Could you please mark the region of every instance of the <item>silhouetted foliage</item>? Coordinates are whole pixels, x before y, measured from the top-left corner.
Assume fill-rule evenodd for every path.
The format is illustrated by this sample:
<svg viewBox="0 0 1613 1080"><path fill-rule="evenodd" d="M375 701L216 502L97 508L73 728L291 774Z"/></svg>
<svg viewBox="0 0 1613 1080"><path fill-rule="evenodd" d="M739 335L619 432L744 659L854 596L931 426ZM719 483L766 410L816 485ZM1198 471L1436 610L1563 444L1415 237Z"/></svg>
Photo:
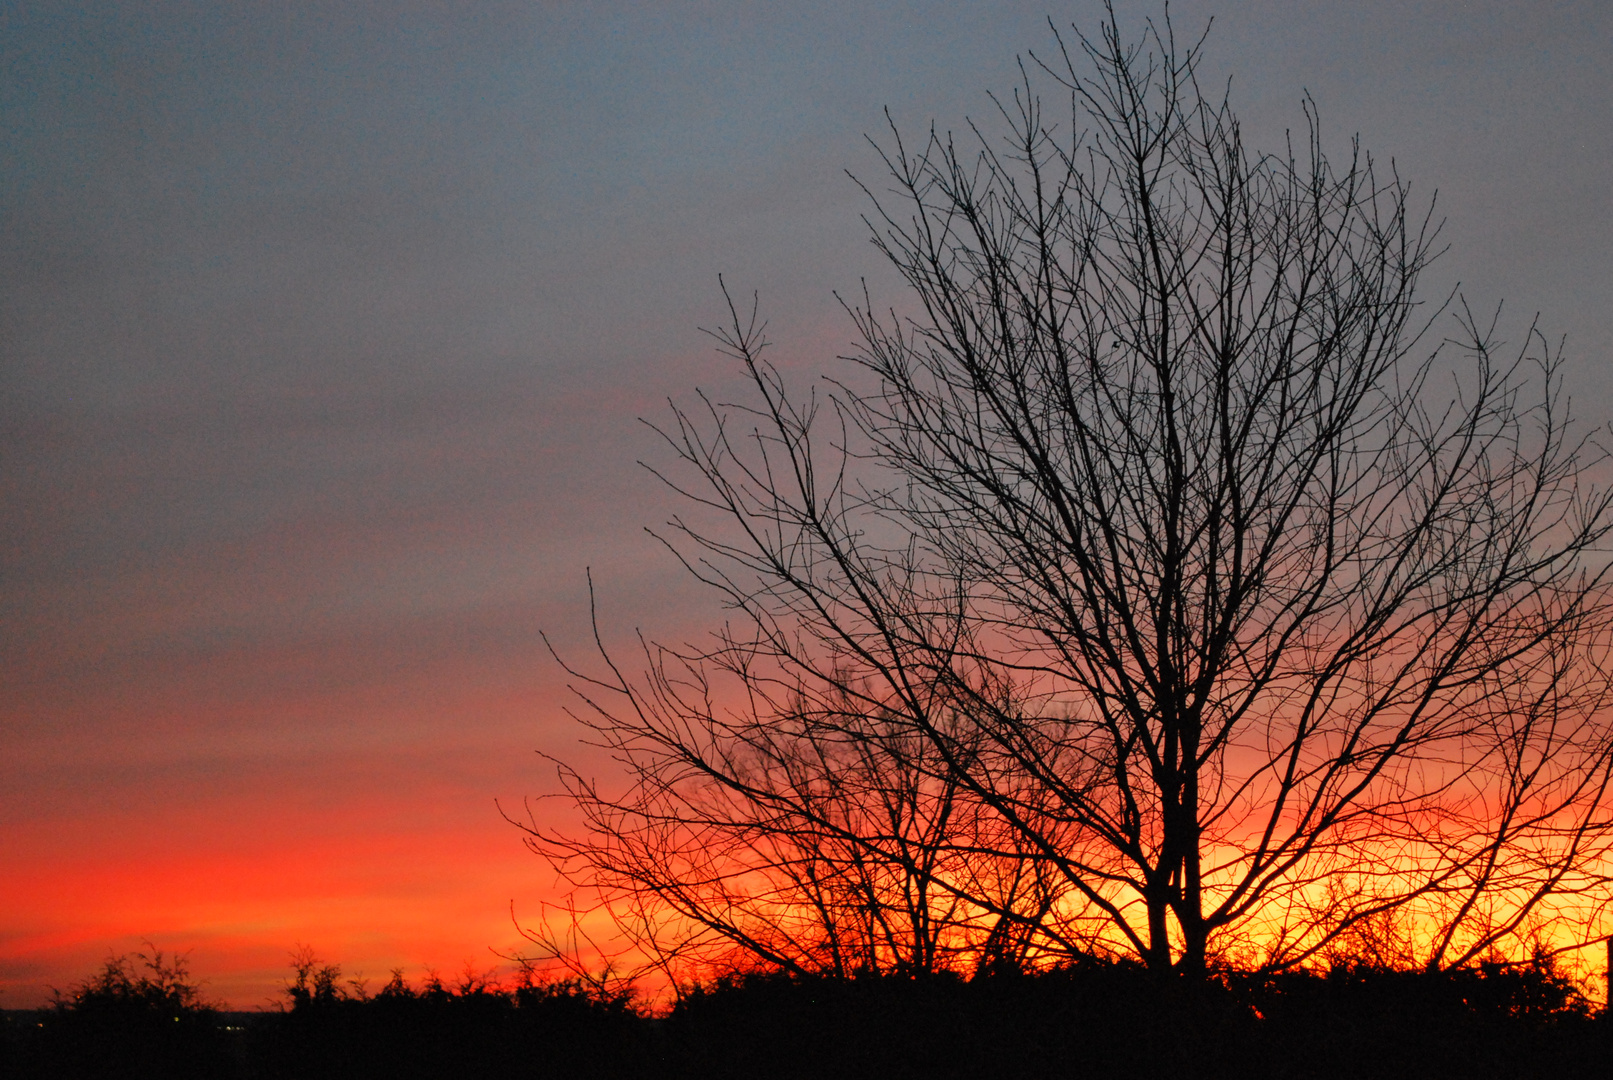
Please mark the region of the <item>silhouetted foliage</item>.
<svg viewBox="0 0 1613 1080"><path fill-rule="evenodd" d="M294 957L294 976L285 989L291 1007L262 1030L253 1056L267 1076L349 1080L460 1076L609 1077L624 1075L642 1066L643 1026L628 997L604 997L574 981L540 981L527 971L509 987L468 969L451 983L432 973L416 988L399 971L373 996L356 980L343 981L340 966L321 963L306 949Z"/></svg>
<svg viewBox="0 0 1613 1080"><path fill-rule="evenodd" d="M1610 1049L1607 1017L1596 1015L1576 985L1548 961L1517 965L1492 962L1441 971L1340 964L1323 973L1293 972L1229 981L1234 993L1261 1017L1266 1075L1339 1077L1369 1075L1392 1077L1446 1076L1553 1077L1603 1071Z"/></svg>
<svg viewBox="0 0 1613 1080"><path fill-rule="evenodd" d="M1553 1077L1595 1066L1607 1052L1605 1021L1592 1019L1581 998L1548 965L1411 972L1354 967L1266 976L1220 973L1200 983L1160 980L1138 962L1082 958L1056 969L1019 975L831 978L780 973L729 977L686 995L664 1024L667 1069L685 1077L1144 1077Z"/></svg>
<svg viewBox="0 0 1613 1080"><path fill-rule="evenodd" d="M217 1009L202 998L199 987L190 981L183 955L168 957L152 946L151 952L108 958L100 972L64 993L57 991L52 1008L35 1013L34 1027L20 1043L18 1067L22 1074L71 1078L167 1078L178 1079L229 1076L234 1064L220 1028Z"/></svg>
<svg viewBox="0 0 1613 1080"><path fill-rule="evenodd" d="M540 981L529 970L503 985L469 970L450 982L432 974L413 985L397 972L375 993L303 950L286 985L287 1007L277 1012L217 1014L209 1046L228 1034L229 1052L205 1058L153 1054L150 1032L138 1023L104 1022L133 1002L190 1005L198 1019L205 1015L168 966L145 987L127 965L109 967L50 1010L5 1014L0 1053L8 1077L186 1076L249 1080L407 1080L449 1077L569 1078L666 1077L676 1080L1043 1078L1341 1077L1560 1077L1604 1072L1610 1027L1548 955L1518 965L1491 961L1450 971L1396 968L1342 958L1328 970L1269 973L1218 971L1205 980L1162 980L1138 961L1079 955L1054 968L1026 972L1002 967L967 978L951 973L838 977L753 969L693 986L662 1016L639 1012L625 995L603 995L581 981ZM72 1013L87 1001L77 1047L38 1023Z"/></svg>

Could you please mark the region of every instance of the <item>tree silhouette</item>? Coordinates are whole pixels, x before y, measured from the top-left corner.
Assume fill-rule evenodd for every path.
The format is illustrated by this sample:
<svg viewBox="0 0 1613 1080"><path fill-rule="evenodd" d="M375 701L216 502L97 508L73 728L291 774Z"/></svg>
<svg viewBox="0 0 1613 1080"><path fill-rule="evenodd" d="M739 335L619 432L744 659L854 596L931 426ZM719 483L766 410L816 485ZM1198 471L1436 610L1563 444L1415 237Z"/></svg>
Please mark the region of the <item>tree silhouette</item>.
<svg viewBox="0 0 1613 1080"><path fill-rule="evenodd" d="M184 1078L229 1076L231 1061L220 1029L218 1007L204 998L198 985L191 980L185 953L166 954L147 942L147 952L107 958L100 971L64 992L56 991L50 1011L41 1014L31 1055L24 1055L16 1074L74 1078Z"/></svg>
<svg viewBox="0 0 1613 1080"><path fill-rule="evenodd" d="M661 536L692 574L725 598L732 616L707 647L643 645L642 673L572 671L594 737L629 769L623 792L560 769L587 827L568 834L528 822L532 845L607 899L663 964L724 948L796 971L908 970L1105 951L1197 977L1215 962L1288 968L1390 915L1407 927L1415 964L1450 967L1535 939L1584 944L1608 900L1609 805L1607 491L1593 483L1607 455L1571 425L1555 349L1535 326L1512 352L1458 297L1425 308L1416 285L1438 250L1433 206L1415 211L1409 184L1354 145L1341 165L1328 161L1310 100L1303 134L1277 155L1250 152L1225 94L1208 95L1197 78L1203 39L1183 48L1166 19L1129 44L1111 13L1098 38L1059 38L1052 59L1032 58L993 130L885 141L886 184L868 188L872 239L907 284L906 314L848 303L859 341L849 373L798 396L770 362L754 305L715 336L749 376L753 401L675 410L663 432L678 462L661 473L693 508ZM1050 79L1072 112L1054 123L1037 90Z"/></svg>

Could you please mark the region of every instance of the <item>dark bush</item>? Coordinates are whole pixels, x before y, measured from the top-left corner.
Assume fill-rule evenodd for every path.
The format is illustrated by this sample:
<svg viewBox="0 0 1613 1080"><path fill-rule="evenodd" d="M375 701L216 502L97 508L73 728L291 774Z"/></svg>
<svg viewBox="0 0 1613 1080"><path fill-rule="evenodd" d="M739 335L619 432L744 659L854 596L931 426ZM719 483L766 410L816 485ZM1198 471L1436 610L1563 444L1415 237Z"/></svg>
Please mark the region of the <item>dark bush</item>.
<svg viewBox="0 0 1613 1080"><path fill-rule="evenodd" d="M992 1078L1237 1077L1241 1078L1552 1077L1602 1074L1613 1046L1606 1018L1589 1004L1574 982L1548 962L1483 965L1440 973L1344 961L1327 970L1261 976L1229 971L1196 985L1147 971L1139 965L1093 958L1039 974L1000 969L976 976L810 978L760 971L716 980L685 994L665 1016L637 1012L630 996L578 982L523 978L503 985L469 972L449 984L434 976L412 986L398 974L374 994L305 953L298 959L281 1012L223 1017L202 1002L180 966L155 956L114 960L47 1010L8 1014L0 1043L0 1074L27 1077L218 1077L222 1080L410 1080L417 1077L602 1078L642 1076L711 1080L820 1078Z"/></svg>
<svg viewBox="0 0 1613 1080"><path fill-rule="evenodd" d="M1242 981L1235 990L1262 1019L1269 1076L1483 1077L1558 1076L1580 1072L1607 1058L1606 1020L1598 1016L1574 982L1549 962L1522 964L1489 963L1446 971L1411 970L1364 964L1338 964L1325 973L1293 972Z"/></svg>
<svg viewBox="0 0 1613 1080"><path fill-rule="evenodd" d="M849 981L792 979L776 975L729 980L692 994L667 1020L669 1049L686 1077L1096 1077L1163 1075L1186 1077L1220 1075L1224 1063L1244 1059L1255 1035L1255 1021L1220 986L1190 994L1135 966L1094 962L1073 968L1033 975L992 975L968 981L943 975L913 980L872 976Z"/></svg>
<svg viewBox="0 0 1613 1080"><path fill-rule="evenodd" d="M295 977L286 990L292 1006L261 1029L252 1042L251 1057L266 1077L296 1077L300 1080L474 1076L525 1077L615 1077L639 1071L645 1063L645 1025L625 995L603 994L574 981L542 982L527 976L509 988L468 972L452 986L433 975L417 990L398 973L373 997L355 983L342 984L337 966L321 965L305 954L297 960Z"/></svg>
<svg viewBox="0 0 1613 1080"><path fill-rule="evenodd" d="M1342 965L1328 972L1258 977L1229 973L1197 986L1153 974L1136 965L1094 959L1045 973L958 978L833 980L757 975L720 980L687 996L665 1021L661 1040L671 1074L691 1078L794 1077L1242 1077L1553 1077L1599 1073L1608 1055L1607 1030L1572 982L1548 965L1488 965L1442 973Z"/></svg>
<svg viewBox="0 0 1613 1080"><path fill-rule="evenodd" d="M219 1025L217 1009L203 1000L198 987L189 981L183 955L168 959L154 947L149 954L108 958L100 972L65 993L58 992L51 1008L34 1013L34 1029L16 1033L14 1066L17 1074L89 1080L96 1078L184 1080L233 1076L234 1062Z"/></svg>

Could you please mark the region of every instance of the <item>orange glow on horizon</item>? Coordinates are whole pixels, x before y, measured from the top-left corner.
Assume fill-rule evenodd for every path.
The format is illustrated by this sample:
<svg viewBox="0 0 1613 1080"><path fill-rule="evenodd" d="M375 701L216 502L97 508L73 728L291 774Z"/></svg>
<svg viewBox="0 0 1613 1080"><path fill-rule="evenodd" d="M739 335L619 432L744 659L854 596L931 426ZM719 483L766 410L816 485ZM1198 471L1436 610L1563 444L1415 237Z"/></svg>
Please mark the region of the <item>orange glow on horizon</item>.
<svg viewBox="0 0 1613 1080"><path fill-rule="evenodd" d="M357 834L254 852L115 858L37 857L12 866L0 888L0 906L10 911L13 930L0 946L0 1004L11 1009L45 1004L51 985L60 990L92 973L109 954L143 951L143 939L168 952L188 952L192 975L203 982L205 995L235 1008L265 1008L278 998L292 949L306 943L325 961L340 964L347 975L383 981L393 967L414 975L431 968L450 974L468 965L480 972L502 964L491 949L510 950L521 940L509 917L511 897L536 892L541 870L508 829L492 821L485 830Z"/></svg>

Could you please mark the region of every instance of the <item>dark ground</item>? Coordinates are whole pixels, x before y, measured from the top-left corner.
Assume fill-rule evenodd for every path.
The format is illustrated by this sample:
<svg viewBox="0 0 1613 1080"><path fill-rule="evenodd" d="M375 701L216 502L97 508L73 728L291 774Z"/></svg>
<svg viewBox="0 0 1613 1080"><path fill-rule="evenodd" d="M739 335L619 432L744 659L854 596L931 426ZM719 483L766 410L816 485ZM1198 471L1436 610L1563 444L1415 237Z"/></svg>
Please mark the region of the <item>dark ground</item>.
<svg viewBox="0 0 1613 1080"><path fill-rule="evenodd" d="M707 986L658 1020L640 1016L622 999L601 998L574 984L410 988L399 981L364 1001L342 993L333 981L293 984L287 1010L267 1013L216 1012L199 1005L162 1012L149 1002L66 999L52 1010L6 1012L0 1022L0 1076L277 1080L458 1077L886 1078L1011 1077L1551 1077L1608 1075L1613 1053L1613 1025L1551 971L1496 967L1437 974L1358 968L1257 979L1231 976L1197 992L1165 984L1130 966L1095 962L1052 973L978 978L803 980L761 974Z"/></svg>

